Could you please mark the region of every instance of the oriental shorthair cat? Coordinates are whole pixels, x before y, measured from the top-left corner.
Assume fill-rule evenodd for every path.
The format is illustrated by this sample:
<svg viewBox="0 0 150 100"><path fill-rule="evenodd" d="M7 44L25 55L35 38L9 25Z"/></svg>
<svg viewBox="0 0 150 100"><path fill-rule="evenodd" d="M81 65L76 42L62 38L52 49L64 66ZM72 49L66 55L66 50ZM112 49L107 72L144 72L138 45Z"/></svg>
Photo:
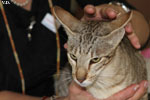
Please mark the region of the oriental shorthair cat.
<svg viewBox="0 0 150 100"><path fill-rule="evenodd" d="M114 20L110 21L81 21L77 19L68 12L61 8L55 5L54 9L54 13L59 22L61 23L65 30L68 36L67 47L67 53L69 62L71 66L71 72L69 72L69 69L65 68L62 72L59 79L60 85L57 82L56 85L58 94L63 95L67 95L62 93L62 92L67 90L67 87L62 85L68 85L68 82L63 81L64 76L63 74L67 73L66 76L72 78L79 86L83 87L95 97L99 99L103 99L108 97L130 85L147 79L147 73L144 59L140 54L138 50L134 49L125 35L125 31L124 27L132 18L132 11L128 13L123 14L119 16ZM147 100L147 94L141 99L142 100Z"/></svg>

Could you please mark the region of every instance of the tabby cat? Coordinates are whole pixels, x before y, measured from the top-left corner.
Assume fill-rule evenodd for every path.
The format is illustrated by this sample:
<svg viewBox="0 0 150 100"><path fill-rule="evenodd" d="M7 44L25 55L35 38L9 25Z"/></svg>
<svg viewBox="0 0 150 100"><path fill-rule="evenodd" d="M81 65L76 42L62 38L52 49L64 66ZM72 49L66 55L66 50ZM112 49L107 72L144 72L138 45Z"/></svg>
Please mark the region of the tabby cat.
<svg viewBox="0 0 150 100"><path fill-rule="evenodd" d="M131 20L132 16L132 12L127 13L123 15L117 17L117 19L112 21L107 22L105 21L81 21L72 16L70 13L61 8L56 6L55 8L54 6L54 12L56 17L63 26L68 36L67 49L67 53L69 62L72 68L72 76L74 81L82 87L85 87L88 92L89 92L95 97L99 99L103 99L106 98L119 91L131 84L140 82L142 80L146 80L147 78L146 68L145 63L143 58L136 49L134 49L125 35L125 31L124 26ZM146 95L140 100L147 100L147 96ZM65 83L61 83L61 85L63 84ZM64 79L59 79L62 80Z"/></svg>

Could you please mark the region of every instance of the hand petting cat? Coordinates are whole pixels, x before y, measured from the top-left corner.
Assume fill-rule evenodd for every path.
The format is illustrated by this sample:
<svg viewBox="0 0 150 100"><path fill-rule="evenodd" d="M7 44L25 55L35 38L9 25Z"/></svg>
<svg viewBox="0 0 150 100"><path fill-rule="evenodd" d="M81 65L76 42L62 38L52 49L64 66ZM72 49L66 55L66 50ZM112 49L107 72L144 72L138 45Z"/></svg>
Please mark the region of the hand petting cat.
<svg viewBox="0 0 150 100"><path fill-rule="evenodd" d="M84 15L82 19L83 20L111 20L115 19L118 15L125 13L125 12L121 6L110 5L108 4L105 4L97 6L89 5L85 6L84 11ZM128 37L132 45L137 49L139 49L141 46L138 38L134 32L133 33L133 29L131 23L128 23L126 27L125 26L126 34Z"/></svg>
<svg viewBox="0 0 150 100"><path fill-rule="evenodd" d="M149 35L149 27L148 23L145 18L141 13L137 11L132 11L134 12L133 17L133 18L130 23L127 24L125 28L126 32L126 34L128 38L133 46L134 47L137 49L139 49L144 46L146 47L145 45L147 42ZM84 11L84 15L81 20L100 20L100 21L104 20L106 21L113 20L119 15L126 13L122 7L120 6L112 5L108 4L105 4L97 6L89 5L85 6ZM65 43L64 47L67 48L67 46Z"/></svg>

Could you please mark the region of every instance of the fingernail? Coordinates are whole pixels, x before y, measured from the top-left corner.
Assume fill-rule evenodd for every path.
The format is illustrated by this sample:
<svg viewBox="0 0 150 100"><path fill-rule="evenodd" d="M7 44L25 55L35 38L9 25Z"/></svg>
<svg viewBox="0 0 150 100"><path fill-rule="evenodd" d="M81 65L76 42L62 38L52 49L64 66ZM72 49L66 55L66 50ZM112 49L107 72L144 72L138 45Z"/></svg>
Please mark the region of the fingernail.
<svg viewBox="0 0 150 100"><path fill-rule="evenodd" d="M111 9L108 9L109 12L115 14L117 14L117 11L113 9L109 8Z"/></svg>
<svg viewBox="0 0 150 100"><path fill-rule="evenodd" d="M93 7L89 7L88 10L91 15L92 13L93 15L94 11Z"/></svg>
<svg viewBox="0 0 150 100"><path fill-rule="evenodd" d="M126 24L126 28L127 32L132 33L133 33L132 27L130 23L129 22L127 26Z"/></svg>
<svg viewBox="0 0 150 100"><path fill-rule="evenodd" d="M127 28L129 29L129 27L131 31L131 24L127 24L126 27Z"/></svg>
<svg viewBox="0 0 150 100"><path fill-rule="evenodd" d="M139 85L137 85L134 87L134 91L136 91L139 87Z"/></svg>
<svg viewBox="0 0 150 100"><path fill-rule="evenodd" d="M147 88L148 88L148 84L147 80L144 84L144 87Z"/></svg>
<svg viewBox="0 0 150 100"><path fill-rule="evenodd" d="M136 47L138 50L141 46L139 43L136 43Z"/></svg>
<svg viewBox="0 0 150 100"><path fill-rule="evenodd" d="M117 12L116 14L115 10L111 10L110 12L109 10L109 15L108 16L112 19L116 17L117 16Z"/></svg>

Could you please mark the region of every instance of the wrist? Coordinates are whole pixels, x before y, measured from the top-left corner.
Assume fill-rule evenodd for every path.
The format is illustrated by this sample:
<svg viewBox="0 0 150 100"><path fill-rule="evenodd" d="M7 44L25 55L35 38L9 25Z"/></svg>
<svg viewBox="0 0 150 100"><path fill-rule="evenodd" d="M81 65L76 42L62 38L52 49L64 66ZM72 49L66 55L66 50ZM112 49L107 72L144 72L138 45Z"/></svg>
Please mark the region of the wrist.
<svg viewBox="0 0 150 100"><path fill-rule="evenodd" d="M111 2L109 2L108 5L114 9L116 11L117 15L118 16L122 15L131 11L130 10L124 3L117 2L115 1Z"/></svg>
<svg viewBox="0 0 150 100"><path fill-rule="evenodd" d="M114 1L113 2L109 2L110 5L115 5L119 6L126 12L130 12L130 9L123 3L118 2Z"/></svg>
<svg viewBox="0 0 150 100"><path fill-rule="evenodd" d="M51 99L47 96L44 96L40 99L43 100L49 100Z"/></svg>
<svg viewBox="0 0 150 100"><path fill-rule="evenodd" d="M43 100L68 100L68 98L66 97L61 97L55 96L47 97L49 96L44 96L40 99Z"/></svg>

